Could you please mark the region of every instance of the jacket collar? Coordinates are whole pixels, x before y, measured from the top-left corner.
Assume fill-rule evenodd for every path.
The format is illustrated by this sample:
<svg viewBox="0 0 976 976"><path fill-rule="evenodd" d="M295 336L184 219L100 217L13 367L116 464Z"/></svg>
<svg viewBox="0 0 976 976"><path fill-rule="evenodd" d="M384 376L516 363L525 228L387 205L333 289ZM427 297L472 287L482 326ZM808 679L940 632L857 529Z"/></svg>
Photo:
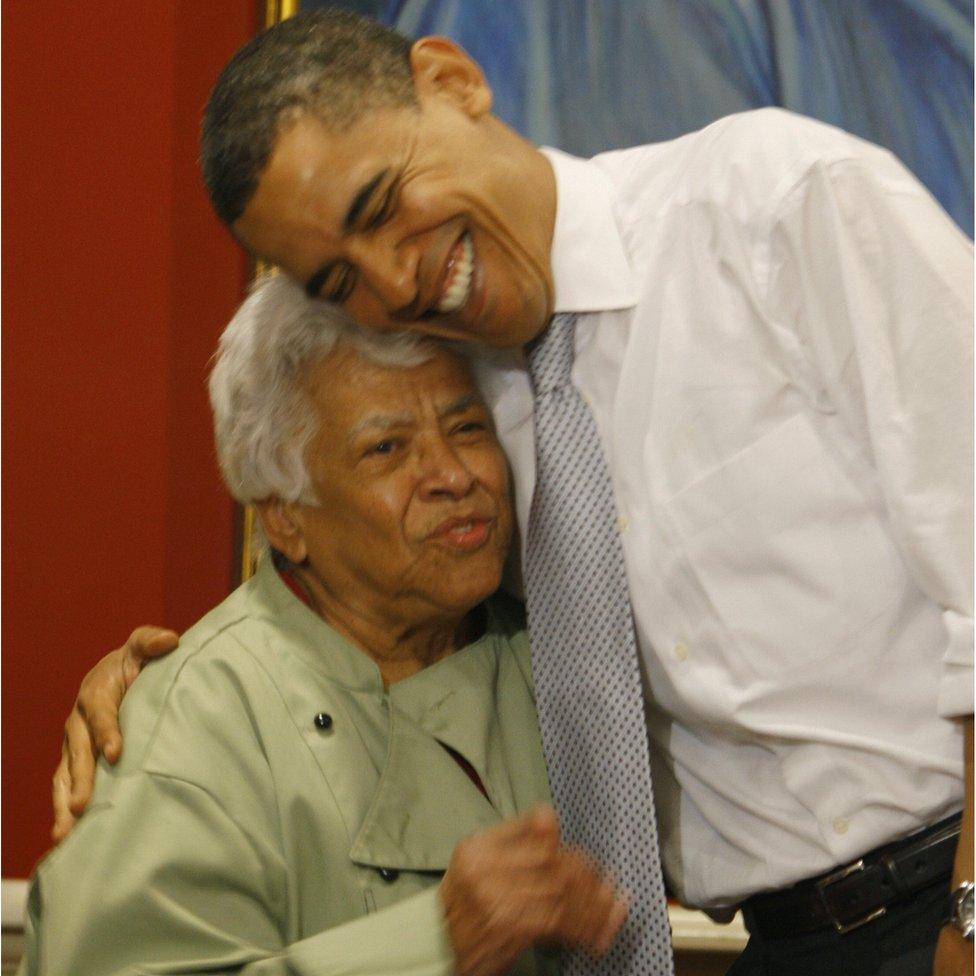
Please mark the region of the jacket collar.
<svg viewBox="0 0 976 976"><path fill-rule="evenodd" d="M298 656L307 667L348 690L383 694L383 684L379 669L369 656L330 626L291 591L279 575L269 554L264 553L249 587L247 610L251 616L271 621L275 630L285 634L290 652Z"/></svg>
<svg viewBox="0 0 976 976"><path fill-rule="evenodd" d="M390 752L376 791L350 850L350 857L355 862L368 866L420 871L445 871L458 842L463 838L498 822L499 815L450 755L430 733L408 715L391 708Z"/></svg>
<svg viewBox="0 0 976 976"><path fill-rule="evenodd" d="M490 611L486 635L475 643L389 689L390 750L378 787L350 851L353 860L362 864L414 870L444 871L459 840L500 821L500 813L480 792L440 743L448 745L470 762L490 793L504 782L503 760L494 749L499 740L495 696L505 692L500 687L500 656L510 650L499 643L497 622Z"/></svg>
<svg viewBox="0 0 976 976"><path fill-rule="evenodd" d="M387 698L390 749L375 789L363 793L358 772L353 782L333 783L334 791L366 812L351 842L350 858L365 866L421 871L445 871L455 847L462 838L498 822L502 817L440 743L449 745L469 761L488 788L506 782L498 749L496 695L529 694L524 680L510 680L521 671L511 652L510 640L514 625L500 604L489 600L486 634L474 643L385 691L378 667L366 655L336 632L289 590L268 558L263 559L251 584L248 598L250 613L274 619L276 630L287 631L289 652L298 656L305 665L352 693ZM341 775L341 766L326 775Z"/></svg>

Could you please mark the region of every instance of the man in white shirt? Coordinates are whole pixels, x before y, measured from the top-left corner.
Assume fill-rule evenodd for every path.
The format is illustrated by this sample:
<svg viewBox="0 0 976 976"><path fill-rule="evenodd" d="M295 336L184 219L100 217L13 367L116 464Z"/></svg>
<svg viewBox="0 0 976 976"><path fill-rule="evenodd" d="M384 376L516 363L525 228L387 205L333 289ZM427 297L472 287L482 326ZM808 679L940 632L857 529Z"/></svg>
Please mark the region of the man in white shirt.
<svg viewBox="0 0 976 976"><path fill-rule="evenodd" d="M204 118L203 168L216 210L246 247L304 284L310 295L339 302L364 326L382 330L409 329L488 345L482 378L515 473L517 511L524 534L534 487L532 395L522 352L557 311L578 313L573 381L593 411L611 474L646 687L656 798L666 875L678 899L713 911L744 903L753 941L737 972L927 973L948 893L972 881L972 248L934 201L890 154L834 129L773 109L733 116L673 142L608 153L587 161L531 146L490 114L491 94L477 66L449 40L425 37L407 48L407 81L384 68L344 81L328 103L308 80L324 71L303 42L323 19L309 15L251 42L224 71ZM965 806L962 844L941 873L905 880L905 858L946 858L940 826ZM971 947L951 924L940 934L935 973L972 971Z"/></svg>

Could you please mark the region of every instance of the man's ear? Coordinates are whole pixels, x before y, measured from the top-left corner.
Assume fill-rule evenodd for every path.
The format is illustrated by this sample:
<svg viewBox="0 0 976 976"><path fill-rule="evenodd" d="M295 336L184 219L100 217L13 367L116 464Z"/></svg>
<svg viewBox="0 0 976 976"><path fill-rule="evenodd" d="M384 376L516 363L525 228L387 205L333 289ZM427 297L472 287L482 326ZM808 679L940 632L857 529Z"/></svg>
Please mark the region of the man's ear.
<svg viewBox="0 0 976 976"><path fill-rule="evenodd" d="M491 111L492 93L479 65L458 45L447 37L429 36L418 39L413 43L410 53L411 68L418 98L423 98L436 93L449 95L471 118L477 118Z"/></svg>
<svg viewBox="0 0 976 976"><path fill-rule="evenodd" d="M255 508L265 534L272 546L284 555L293 564L300 565L304 562L308 554L303 532L299 523L295 516L293 506L272 499L255 503Z"/></svg>

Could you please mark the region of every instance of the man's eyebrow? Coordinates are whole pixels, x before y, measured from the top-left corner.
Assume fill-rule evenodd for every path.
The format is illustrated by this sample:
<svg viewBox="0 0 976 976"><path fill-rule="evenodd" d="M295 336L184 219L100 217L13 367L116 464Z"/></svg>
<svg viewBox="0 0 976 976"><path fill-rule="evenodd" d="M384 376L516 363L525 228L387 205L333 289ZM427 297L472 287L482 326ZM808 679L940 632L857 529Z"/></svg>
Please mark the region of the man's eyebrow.
<svg viewBox="0 0 976 976"><path fill-rule="evenodd" d="M382 182L390 170L387 166L361 187L352 201L343 220L343 232L347 233L353 230L363 210L366 206L377 188ZM318 269L305 283L306 294L313 298L319 297L322 286L336 262L330 262Z"/></svg>
<svg viewBox="0 0 976 976"><path fill-rule="evenodd" d="M360 189L352 201L343 221L343 230L348 233L354 229L361 213L377 188L385 178L389 171L388 167L382 170Z"/></svg>

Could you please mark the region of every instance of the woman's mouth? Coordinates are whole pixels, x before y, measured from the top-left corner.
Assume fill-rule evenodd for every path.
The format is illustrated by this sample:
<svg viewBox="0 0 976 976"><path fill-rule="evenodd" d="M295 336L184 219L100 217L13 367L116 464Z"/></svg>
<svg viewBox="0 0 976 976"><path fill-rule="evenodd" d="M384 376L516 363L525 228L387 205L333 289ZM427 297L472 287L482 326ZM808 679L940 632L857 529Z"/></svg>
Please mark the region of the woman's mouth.
<svg viewBox="0 0 976 976"><path fill-rule="evenodd" d="M442 524L434 533L434 538L450 548L464 552L474 551L482 547L488 539L491 523L489 519L473 518L465 521L451 520Z"/></svg>
<svg viewBox="0 0 976 976"><path fill-rule="evenodd" d="M448 268L443 293L436 307L439 313L450 314L458 311L466 304L470 293L474 267L474 248L470 235L466 232L455 245L448 261Z"/></svg>

